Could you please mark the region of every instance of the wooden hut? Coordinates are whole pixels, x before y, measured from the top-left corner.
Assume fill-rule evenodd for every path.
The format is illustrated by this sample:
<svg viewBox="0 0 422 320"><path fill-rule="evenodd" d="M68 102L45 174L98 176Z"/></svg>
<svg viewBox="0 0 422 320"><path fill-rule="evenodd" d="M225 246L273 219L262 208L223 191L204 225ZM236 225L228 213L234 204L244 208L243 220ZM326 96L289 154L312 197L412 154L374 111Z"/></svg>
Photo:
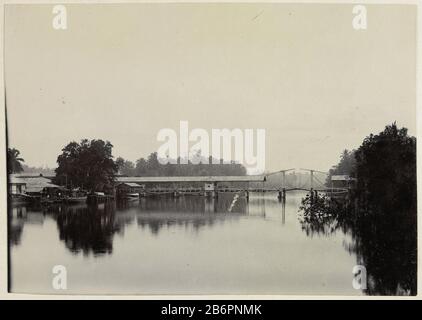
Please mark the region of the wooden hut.
<svg viewBox="0 0 422 320"><path fill-rule="evenodd" d="M134 199L139 198L140 193L144 192L145 188L145 185L141 185L137 183L129 182L121 182L123 183L119 183L116 187L116 194L117 198L122 199L129 199L133 198Z"/></svg>

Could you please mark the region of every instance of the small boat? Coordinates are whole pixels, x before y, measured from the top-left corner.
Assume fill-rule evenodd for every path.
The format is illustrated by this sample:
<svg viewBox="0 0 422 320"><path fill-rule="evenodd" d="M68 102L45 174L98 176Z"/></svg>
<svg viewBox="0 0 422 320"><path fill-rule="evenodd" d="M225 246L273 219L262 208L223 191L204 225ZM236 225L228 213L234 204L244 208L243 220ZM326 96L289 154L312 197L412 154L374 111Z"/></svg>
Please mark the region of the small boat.
<svg viewBox="0 0 422 320"><path fill-rule="evenodd" d="M86 203L88 198L88 196L87 192L79 188L74 188L76 189L72 189L70 193L67 194L65 198L65 202L70 203Z"/></svg>
<svg viewBox="0 0 422 320"><path fill-rule="evenodd" d="M49 198L46 197L42 198L38 201L42 204L45 205L59 203L63 202L63 198L52 197L50 198Z"/></svg>
<svg viewBox="0 0 422 320"><path fill-rule="evenodd" d="M25 203L29 202L34 201L34 197L28 196L30 195L22 194L10 194L9 196L12 203Z"/></svg>
<svg viewBox="0 0 422 320"><path fill-rule="evenodd" d="M139 193L129 193L122 195L122 199L130 201L139 200Z"/></svg>
<svg viewBox="0 0 422 320"><path fill-rule="evenodd" d="M86 196L73 196L71 197L67 197L65 200L66 202L71 203L84 203L86 202L88 197Z"/></svg>
<svg viewBox="0 0 422 320"><path fill-rule="evenodd" d="M87 203L100 203L112 200L115 198L111 195L108 195L103 192L94 192L87 195Z"/></svg>

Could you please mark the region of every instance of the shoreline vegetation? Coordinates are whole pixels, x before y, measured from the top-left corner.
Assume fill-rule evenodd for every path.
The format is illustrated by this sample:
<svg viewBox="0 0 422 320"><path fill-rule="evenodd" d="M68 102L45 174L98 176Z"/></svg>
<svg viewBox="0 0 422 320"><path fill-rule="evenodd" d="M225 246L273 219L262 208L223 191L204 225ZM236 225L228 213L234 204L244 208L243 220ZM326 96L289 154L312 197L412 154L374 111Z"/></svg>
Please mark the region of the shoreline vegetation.
<svg viewBox="0 0 422 320"><path fill-rule="evenodd" d="M408 135L406 128L400 128L394 123L385 127L384 131L376 135L372 134L365 138L360 147L355 150L344 150L341 155L340 162L329 170L325 184L329 188L332 184L331 176L338 175L350 176L355 182L350 189L350 197L369 210L372 206L392 208L401 208L406 205L411 209L416 209L416 138ZM57 158L58 167L54 171L53 183L65 187L83 188L88 191L106 191L115 181L116 176L227 176L243 176L247 174L246 168L241 164L235 162L225 163L220 159L219 164L215 164L214 159L203 159L205 163L194 164L190 162L183 164L179 157L176 164L160 164L157 152L152 153L146 158L140 158L134 163L121 157L114 160L112 153L113 146L110 141L82 139L80 143L73 141L67 144ZM26 166L19 150L12 148L8 148L7 157L7 168L8 174L25 173L24 169L28 169L29 173L36 169Z"/></svg>
<svg viewBox="0 0 422 320"><path fill-rule="evenodd" d="M351 187L349 198L370 210L374 204L378 207L401 208L407 204L411 210L416 208L416 138L408 135L406 128L400 128L394 123L385 127L384 131L376 135L372 134L365 138L360 147L355 150L344 150L341 155L339 163L331 168L328 173L325 184L328 189L332 186L332 175L342 175L350 177L355 181ZM160 164L157 152L151 153L146 159L141 157L135 163L118 156L115 161L112 152L113 145L108 141L83 139L79 143L74 141L67 144L57 158L57 167L54 171L53 183L65 187L80 188L92 192L98 191L105 192L113 185L116 176L146 176L150 177L159 176L243 176L247 174L246 168L241 164L235 162L225 163L220 159L219 164L215 164L215 159L203 159L205 163L194 164L190 162L184 165L179 157L176 164ZM25 165L18 149L8 147L7 158L7 164L8 174L25 173L33 173L36 169ZM46 171L53 169L42 168Z"/></svg>
<svg viewBox="0 0 422 320"><path fill-rule="evenodd" d="M299 210L301 225L307 234L321 234L328 235L339 230L351 235L354 245L345 245L345 249L356 254L360 264L365 266L368 272L368 283L367 294L376 295L417 295L417 225L416 138L408 136L406 127L399 129L394 123L385 127L384 131L376 135L370 134L358 149L350 151L345 150L342 154L339 164L332 168L327 179L327 186L332 175L348 175L356 179L356 183L349 192L347 202L341 202L323 195L312 196L308 195L303 199Z"/></svg>

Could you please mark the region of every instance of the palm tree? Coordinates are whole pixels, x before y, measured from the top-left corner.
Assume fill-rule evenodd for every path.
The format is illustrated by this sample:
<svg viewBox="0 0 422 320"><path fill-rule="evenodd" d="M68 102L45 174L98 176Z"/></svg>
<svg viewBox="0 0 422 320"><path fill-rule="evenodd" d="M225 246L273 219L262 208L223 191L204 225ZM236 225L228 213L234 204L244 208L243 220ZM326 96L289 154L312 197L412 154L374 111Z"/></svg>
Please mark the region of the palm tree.
<svg viewBox="0 0 422 320"><path fill-rule="evenodd" d="M20 153L20 151L14 148L8 148L7 158L7 162L8 174L23 172L23 168L21 162L25 162L23 158L19 157Z"/></svg>

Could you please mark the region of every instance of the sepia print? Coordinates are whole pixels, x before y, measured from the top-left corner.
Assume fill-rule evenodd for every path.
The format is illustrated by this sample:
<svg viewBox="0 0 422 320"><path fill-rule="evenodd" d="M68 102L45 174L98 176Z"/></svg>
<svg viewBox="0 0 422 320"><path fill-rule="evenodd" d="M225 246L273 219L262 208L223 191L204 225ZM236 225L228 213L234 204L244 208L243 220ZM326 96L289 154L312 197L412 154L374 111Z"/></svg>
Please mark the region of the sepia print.
<svg viewBox="0 0 422 320"><path fill-rule="evenodd" d="M187 3L65 4L5 4L4 9L4 77L7 138L8 238L8 290L12 293L40 294L209 295L278 295L413 296L417 294L416 94L417 5L388 4Z"/></svg>

